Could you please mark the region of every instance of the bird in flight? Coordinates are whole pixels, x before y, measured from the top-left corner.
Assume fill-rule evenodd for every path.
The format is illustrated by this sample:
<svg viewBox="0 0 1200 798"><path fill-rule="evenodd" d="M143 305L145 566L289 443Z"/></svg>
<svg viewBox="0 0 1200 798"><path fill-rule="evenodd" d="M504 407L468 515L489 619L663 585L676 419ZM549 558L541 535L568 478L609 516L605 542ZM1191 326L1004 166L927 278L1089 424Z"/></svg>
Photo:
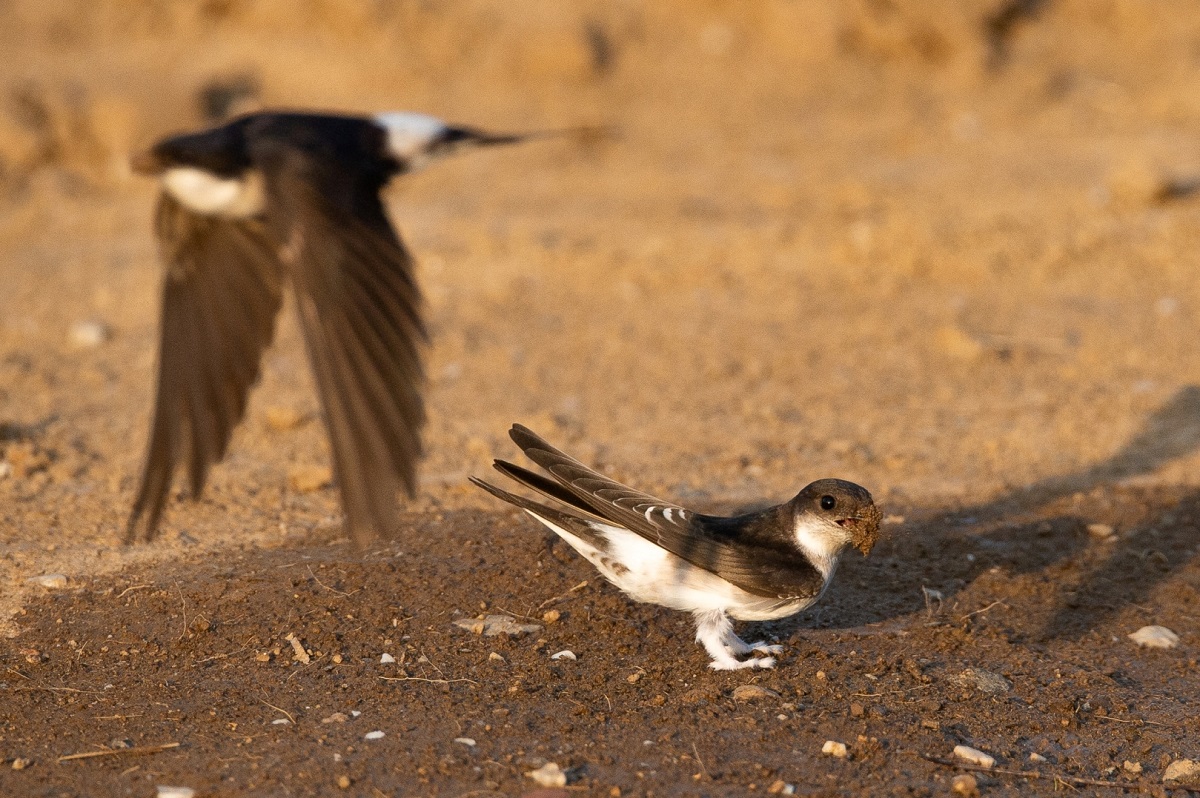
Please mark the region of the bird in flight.
<svg viewBox="0 0 1200 798"><path fill-rule="evenodd" d="M210 468L223 458L271 339L286 282L292 287L332 449L333 467L350 535L359 545L396 533L398 490L414 495L424 413L422 350L427 338L412 258L387 218L379 193L391 179L459 149L515 143L546 134L500 135L452 125L419 113L388 113L373 117L262 111L238 117L218 127L167 137L133 160L134 171L159 178L161 189L154 227L165 269L155 405L144 468L126 529L127 544L141 535L149 541L157 532L177 464L185 461L193 499L201 495Z"/></svg>
<svg viewBox="0 0 1200 798"><path fill-rule="evenodd" d="M730 619L761 621L787 617L815 603L831 581L841 552L850 545L867 555L877 540L881 516L867 489L840 479L822 479L809 484L789 501L758 512L731 517L700 514L617 483L558 450L526 427L513 425L509 436L549 477L499 459L493 463L499 472L562 506L544 505L472 477L472 482L493 495L521 509L555 532L632 599L694 613L698 639L711 658L711 669L774 668L774 656L740 656L781 653L782 647L761 642L747 643L734 633Z"/></svg>

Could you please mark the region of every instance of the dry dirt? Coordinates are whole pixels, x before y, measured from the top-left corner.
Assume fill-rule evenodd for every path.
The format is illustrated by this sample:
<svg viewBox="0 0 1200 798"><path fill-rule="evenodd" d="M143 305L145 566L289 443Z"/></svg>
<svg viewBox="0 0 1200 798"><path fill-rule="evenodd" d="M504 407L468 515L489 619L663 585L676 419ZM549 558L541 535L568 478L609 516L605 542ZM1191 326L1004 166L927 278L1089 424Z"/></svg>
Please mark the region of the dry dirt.
<svg viewBox="0 0 1200 798"><path fill-rule="evenodd" d="M961 743L989 752L1006 773L974 774L983 795L1161 793L1172 760L1200 757L1200 469L1200 255L1200 12L1169 0L668 2L396 3L261 0L155 3L10 0L0 10L0 577L0 796L155 795L156 785L189 785L200 795L522 796L539 788L525 773L554 761L570 783L543 796L808 794L947 795L958 770L936 762ZM310 478L328 454L294 320L286 315L245 422L201 502L173 501L158 543L118 546L149 422L159 271L148 226L155 188L128 176L127 152L166 131L199 124L199 90L249 75L266 104L360 110L410 108L500 130L605 123L619 131L609 142L551 142L463 157L402 181L388 194L391 214L419 260L431 324L428 454L402 539L362 553L342 537L335 489ZM839 476L868 486L889 517L886 538L867 560L851 554L822 603L788 622L745 626L786 646L777 670L712 673L684 615L631 603L542 530L465 483L514 451L504 432L518 420L619 479L707 511L781 500L815 477ZM542 627L515 638L477 636L454 621L501 613ZM1138 649L1126 635L1154 623L1181 636L1175 650ZM111 332L98 346L79 342L73 326L92 320ZM67 586L48 590L27 580L58 572ZM826 739L847 744L846 759L821 755Z"/></svg>

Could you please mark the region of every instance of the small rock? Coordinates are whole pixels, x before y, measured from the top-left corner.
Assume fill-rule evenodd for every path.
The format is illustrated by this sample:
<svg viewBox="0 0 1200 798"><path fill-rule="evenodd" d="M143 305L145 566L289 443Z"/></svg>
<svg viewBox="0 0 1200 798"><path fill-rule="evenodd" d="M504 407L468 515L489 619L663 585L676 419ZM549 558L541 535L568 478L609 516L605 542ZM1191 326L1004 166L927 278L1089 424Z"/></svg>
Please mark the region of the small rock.
<svg viewBox="0 0 1200 798"><path fill-rule="evenodd" d="M157 785L157 798L193 798L196 794L196 790L192 788L188 787Z"/></svg>
<svg viewBox="0 0 1200 798"><path fill-rule="evenodd" d="M28 758L22 758L18 757L13 759L11 766L13 770L21 771L27 768L32 764L32 760Z"/></svg>
<svg viewBox="0 0 1200 798"><path fill-rule="evenodd" d="M828 740L823 744L822 753L828 755L838 758L846 758L848 754L847 748L845 744L837 741Z"/></svg>
<svg viewBox="0 0 1200 798"><path fill-rule="evenodd" d="M570 650L562 650L551 655L551 660L568 660L575 661L578 659L575 653Z"/></svg>
<svg viewBox="0 0 1200 798"><path fill-rule="evenodd" d="M348 722L349 718L346 714L340 712L336 712L321 720L321 723L325 724L340 723L344 723Z"/></svg>
<svg viewBox="0 0 1200 798"><path fill-rule="evenodd" d="M280 718L272 721L272 725L288 725L292 722L285 718Z"/></svg>
<svg viewBox="0 0 1200 798"><path fill-rule="evenodd" d="M978 765L984 768L993 768L996 762L995 758L977 749L963 745L957 745L953 750L954 755L967 762Z"/></svg>
<svg viewBox="0 0 1200 798"><path fill-rule="evenodd" d="M1139 774L1142 772L1143 768L1140 762L1125 760L1122 766L1123 770L1132 774Z"/></svg>
<svg viewBox="0 0 1200 798"><path fill-rule="evenodd" d="M862 704L855 702L850 705L850 713L852 717L862 717L865 713L865 709Z"/></svg>
<svg viewBox="0 0 1200 798"><path fill-rule="evenodd" d="M519 623L513 617L504 615L489 615L483 618L463 619L454 621L454 625L472 632L486 636L496 636L503 635L516 636L540 630L541 626L536 624Z"/></svg>
<svg viewBox="0 0 1200 798"><path fill-rule="evenodd" d="M965 796L969 798L976 798L980 795L977 782L975 778L968 774L962 774L954 777L951 782L952 790L955 794Z"/></svg>
<svg viewBox="0 0 1200 798"><path fill-rule="evenodd" d="M96 348L111 339L111 330L108 325L101 321L95 320L86 320L73 323L68 332L69 343L76 348L81 349Z"/></svg>
<svg viewBox="0 0 1200 798"><path fill-rule="evenodd" d="M338 777L336 781L336 785L341 789L347 789L353 784L352 779L348 776L343 774Z"/></svg>
<svg viewBox="0 0 1200 798"><path fill-rule="evenodd" d="M1172 649L1177 647L1179 643L1178 635L1165 627L1153 625L1143 627L1127 636L1141 647Z"/></svg>
<svg viewBox="0 0 1200 798"><path fill-rule="evenodd" d="M67 587L69 581L67 576L63 574L47 574L29 578L29 582L47 589L63 589Z"/></svg>
<svg viewBox="0 0 1200 798"><path fill-rule="evenodd" d="M778 698L781 696L774 691L755 684L746 684L736 687L732 692L732 698L736 701L746 702L768 698Z"/></svg>
<svg viewBox="0 0 1200 798"><path fill-rule="evenodd" d="M332 484L333 475L330 466L311 465L297 465L290 468L288 472L288 482L292 489L300 493L308 493L320 490Z"/></svg>
<svg viewBox="0 0 1200 798"><path fill-rule="evenodd" d="M526 773L527 777L532 779L541 786L549 788L566 786L567 782L566 773L556 763L548 762L540 768Z"/></svg>
<svg viewBox="0 0 1200 798"><path fill-rule="evenodd" d="M454 738L454 742L470 747L475 747L477 743L475 739L466 737L457 737L459 738Z"/></svg>
<svg viewBox="0 0 1200 798"><path fill-rule="evenodd" d="M1087 530L1090 536L1097 539L1105 540L1112 539L1115 534L1115 530L1111 525L1100 523L1087 524Z"/></svg>
<svg viewBox="0 0 1200 798"><path fill-rule="evenodd" d="M377 730L369 732L364 735L364 740L375 740L384 738L387 735L382 731Z"/></svg>
<svg viewBox="0 0 1200 798"><path fill-rule="evenodd" d="M793 795L795 790L794 785L790 785L782 780L776 780L767 789L768 794L777 795Z"/></svg>
<svg viewBox="0 0 1200 798"><path fill-rule="evenodd" d="M941 727L939 721L935 719L922 719L921 724L922 728L930 729L935 731L939 731Z"/></svg>
<svg viewBox="0 0 1200 798"><path fill-rule="evenodd" d="M993 694L1008 692L1011 688L1011 683L1006 679L998 674L985 670L973 668L967 668L956 676L950 678L950 682L960 687L977 689L984 693Z"/></svg>
<svg viewBox="0 0 1200 798"><path fill-rule="evenodd" d="M489 661L494 661L503 663L506 662L504 657L498 653L493 651L489 653Z"/></svg>
<svg viewBox="0 0 1200 798"><path fill-rule="evenodd" d="M384 652L381 656L379 660L380 664L392 664L396 662L396 659L390 653Z"/></svg>
<svg viewBox="0 0 1200 798"><path fill-rule="evenodd" d="M1186 759L1172 761L1166 768L1163 779L1164 783L1173 786L1189 788L1200 788L1200 762Z"/></svg>
<svg viewBox="0 0 1200 798"><path fill-rule="evenodd" d="M289 642L293 650L293 659L307 665L311 663L311 658L307 651L299 639L292 634L288 634L284 639Z"/></svg>
<svg viewBox="0 0 1200 798"><path fill-rule="evenodd" d="M561 617L560 610L552 609L547 611L543 614L542 619L546 624L552 624L558 621Z"/></svg>
<svg viewBox="0 0 1200 798"><path fill-rule="evenodd" d="M1029 761L1036 763L1044 763L1048 761L1047 758L1036 752L1031 752L1029 756Z"/></svg>

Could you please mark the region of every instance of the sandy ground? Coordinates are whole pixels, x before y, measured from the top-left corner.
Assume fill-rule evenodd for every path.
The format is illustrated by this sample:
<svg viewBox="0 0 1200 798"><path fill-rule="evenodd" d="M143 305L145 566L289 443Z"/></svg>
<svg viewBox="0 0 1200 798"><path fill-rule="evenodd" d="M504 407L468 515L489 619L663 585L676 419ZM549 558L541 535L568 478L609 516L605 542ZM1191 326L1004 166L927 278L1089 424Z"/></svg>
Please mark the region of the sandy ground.
<svg viewBox="0 0 1200 798"><path fill-rule="evenodd" d="M1200 611L1200 361L1196 281L1200 220L1200 18L1166 2L601 4L413 4L240 2L151 4L10 2L0 34L0 624L0 794L13 795L154 794L155 784L185 784L205 795L520 795L537 787L525 774L549 761L568 769L567 795L724 795L794 788L798 794L948 794L955 769L929 761L964 743L992 753L1000 767L1044 776L975 775L986 795L1052 793L1058 776L1116 784L1079 790L1162 792L1171 761L1200 758L1196 646ZM620 131L608 142L550 142L462 157L401 181L388 194L391 215L417 257L431 325L428 456L402 539L362 554L343 539L334 488L297 489L328 452L294 319L286 313L245 422L201 502L173 501L159 542L131 549L117 545L140 465L150 409L160 273L148 227L155 187L128 177L127 152L165 132L198 124L197 93L209 80L252 74L267 105L365 110L409 108L500 130L605 123ZM465 483L514 451L504 432L518 420L619 479L702 510L726 510L786 498L811 479L834 475L867 485L889 517L886 538L866 561L853 554L820 605L794 619L745 630L778 638L788 650L773 673L713 674L685 616L630 603L562 545ZM479 637L453 622L498 612L541 627L520 637ZM1171 627L1182 640L1172 651L1138 649L1126 636L1147 623ZM112 332L100 345L80 345L71 329L93 320ZM68 576L67 588L46 591L27 580L51 572ZM821 755L824 740L847 743L847 759ZM60 755L100 750L111 756L58 762ZM139 756L137 746L180 745Z"/></svg>

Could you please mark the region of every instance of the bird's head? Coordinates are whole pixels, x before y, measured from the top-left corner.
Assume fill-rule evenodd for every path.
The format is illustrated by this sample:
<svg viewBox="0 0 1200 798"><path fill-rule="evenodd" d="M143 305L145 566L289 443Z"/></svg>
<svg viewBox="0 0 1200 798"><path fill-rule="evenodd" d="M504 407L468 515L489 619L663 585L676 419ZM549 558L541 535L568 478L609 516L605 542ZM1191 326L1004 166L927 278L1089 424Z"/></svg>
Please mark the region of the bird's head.
<svg viewBox="0 0 1200 798"><path fill-rule="evenodd" d="M866 489L854 483L838 479L822 479L809 484L792 500L798 528L814 529L831 549L839 550L847 545L854 546L865 555L869 554L878 539L881 515L870 494Z"/></svg>

